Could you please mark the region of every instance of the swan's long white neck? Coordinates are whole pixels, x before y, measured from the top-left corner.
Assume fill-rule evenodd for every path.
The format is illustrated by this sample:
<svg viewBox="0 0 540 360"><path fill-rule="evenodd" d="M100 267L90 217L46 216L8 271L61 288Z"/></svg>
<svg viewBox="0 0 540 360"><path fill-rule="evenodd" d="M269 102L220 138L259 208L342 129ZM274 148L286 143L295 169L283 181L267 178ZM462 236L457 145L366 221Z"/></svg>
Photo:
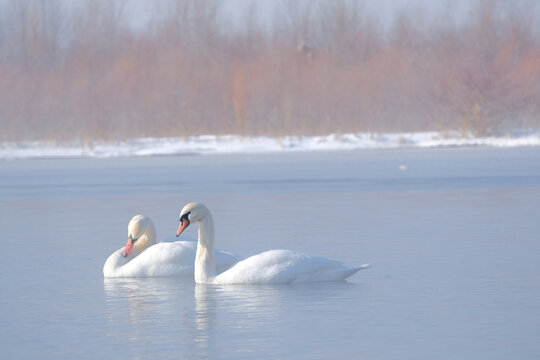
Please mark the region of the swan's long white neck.
<svg viewBox="0 0 540 360"><path fill-rule="evenodd" d="M153 226L152 225L151 229L137 240L136 244L133 248L131 255L127 258L130 260L138 256L139 255L151 246L155 244L156 244L156 240L155 230Z"/></svg>
<svg viewBox="0 0 540 360"><path fill-rule="evenodd" d="M198 232L198 241L194 267L194 278L196 283L208 283L216 276L214 243L215 239L214 230L214 222L211 214L208 210L200 222Z"/></svg>

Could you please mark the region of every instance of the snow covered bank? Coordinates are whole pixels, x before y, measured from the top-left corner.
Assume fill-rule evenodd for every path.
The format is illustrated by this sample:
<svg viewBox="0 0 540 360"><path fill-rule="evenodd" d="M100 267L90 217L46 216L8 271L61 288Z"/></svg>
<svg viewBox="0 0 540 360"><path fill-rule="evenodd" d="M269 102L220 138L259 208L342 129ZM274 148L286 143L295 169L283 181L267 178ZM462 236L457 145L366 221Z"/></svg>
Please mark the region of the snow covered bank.
<svg viewBox="0 0 540 360"><path fill-rule="evenodd" d="M367 133L333 134L325 136L247 137L232 135L217 136L209 135L180 138L144 138L112 143L94 142L91 146L74 144L69 145L46 142L8 142L0 143L0 159L57 158L90 157L100 158L111 157L142 156L219 153L247 153L299 151L405 148L417 147L426 148L449 147L470 147L474 146L497 147L540 146L540 130L536 131L518 132L503 136L483 137L465 137L458 133L443 133L433 132L411 133Z"/></svg>

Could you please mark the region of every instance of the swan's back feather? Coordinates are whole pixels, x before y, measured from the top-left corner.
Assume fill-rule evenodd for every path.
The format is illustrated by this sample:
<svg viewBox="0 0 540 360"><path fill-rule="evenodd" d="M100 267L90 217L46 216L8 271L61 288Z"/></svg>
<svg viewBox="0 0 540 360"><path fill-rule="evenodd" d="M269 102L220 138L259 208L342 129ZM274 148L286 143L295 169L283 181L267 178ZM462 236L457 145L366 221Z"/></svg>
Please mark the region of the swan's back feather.
<svg viewBox="0 0 540 360"><path fill-rule="evenodd" d="M343 280L357 272L364 267L350 268L345 266L341 262L317 256L312 256L299 252L287 250L271 250L248 258L235 264L233 267L215 277L212 282L218 284L267 284L334 281Z"/></svg>

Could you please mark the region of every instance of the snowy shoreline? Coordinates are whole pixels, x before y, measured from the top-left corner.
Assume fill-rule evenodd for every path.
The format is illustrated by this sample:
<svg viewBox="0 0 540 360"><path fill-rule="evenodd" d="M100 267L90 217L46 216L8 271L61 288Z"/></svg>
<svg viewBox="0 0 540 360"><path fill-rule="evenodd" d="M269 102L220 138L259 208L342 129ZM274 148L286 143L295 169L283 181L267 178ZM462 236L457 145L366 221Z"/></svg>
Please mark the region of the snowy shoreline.
<svg viewBox="0 0 540 360"><path fill-rule="evenodd" d="M540 130L514 132L501 136L478 137L464 136L460 132L374 133L331 134L324 136L290 136L280 137L221 135L207 135L178 138L143 138L114 142L93 142L90 146L79 143L54 143L43 141L9 142L0 143L0 159L91 158L154 156L200 154L260 153L306 151L324 151L368 149L467 147L505 147L540 146Z"/></svg>

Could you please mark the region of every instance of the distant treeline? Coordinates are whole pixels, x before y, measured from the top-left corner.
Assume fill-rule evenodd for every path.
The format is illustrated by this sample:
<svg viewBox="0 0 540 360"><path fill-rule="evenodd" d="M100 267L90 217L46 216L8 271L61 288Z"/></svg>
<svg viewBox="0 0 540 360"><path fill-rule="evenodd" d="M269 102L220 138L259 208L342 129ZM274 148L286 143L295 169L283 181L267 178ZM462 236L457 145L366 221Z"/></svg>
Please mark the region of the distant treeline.
<svg viewBox="0 0 540 360"><path fill-rule="evenodd" d="M540 46L536 2L521 2L518 9L503 1L477 1L466 18L459 21L436 21L428 14L411 9L400 12L388 29L381 26L370 13L363 10L360 1L333 0L323 1L281 1L265 26L261 26L255 0L242 23L227 19L222 2L209 0L156 1L148 26L134 29L126 17L126 1L88 0L74 4L61 0L3 0L0 4L0 140L107 140L146 136L167 137L204 134L286 135L370 131L461 130L475 134L488 134L513 128L540 127Z"/></svg>

